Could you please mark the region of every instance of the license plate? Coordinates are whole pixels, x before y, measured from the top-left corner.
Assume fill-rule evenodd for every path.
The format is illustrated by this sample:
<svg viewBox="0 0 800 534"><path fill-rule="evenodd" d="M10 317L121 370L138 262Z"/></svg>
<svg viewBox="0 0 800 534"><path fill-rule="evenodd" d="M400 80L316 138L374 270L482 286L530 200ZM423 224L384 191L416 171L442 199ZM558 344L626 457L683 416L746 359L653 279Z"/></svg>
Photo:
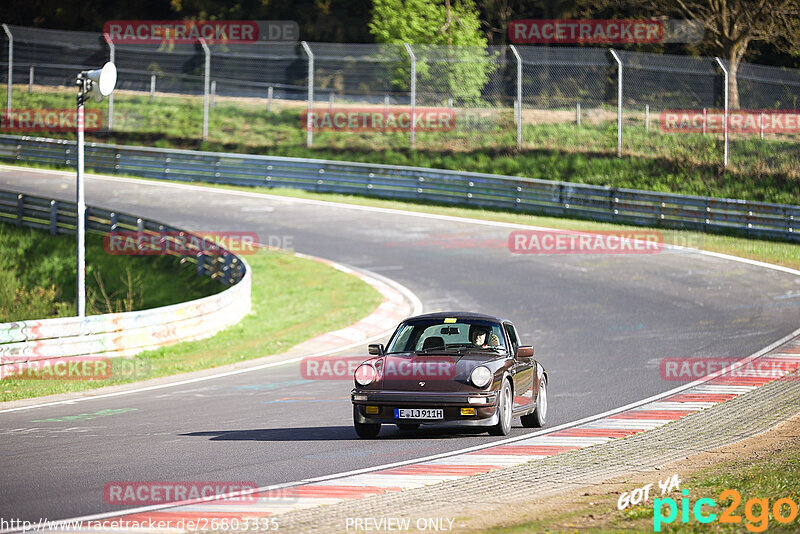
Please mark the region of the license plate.
<svg viewBox="0 0 800 534"><path fill-rule="evenodd" d="M443 419L443 409L395 409L395 419Z"/></svg>

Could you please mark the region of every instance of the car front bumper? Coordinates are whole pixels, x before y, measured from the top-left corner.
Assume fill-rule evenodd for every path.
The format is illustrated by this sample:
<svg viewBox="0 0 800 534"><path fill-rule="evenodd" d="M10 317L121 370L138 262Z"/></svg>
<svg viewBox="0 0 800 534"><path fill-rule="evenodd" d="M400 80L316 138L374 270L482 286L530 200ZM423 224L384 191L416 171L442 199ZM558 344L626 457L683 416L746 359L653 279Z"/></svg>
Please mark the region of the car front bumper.
<svg viewBox="0 0 800 534"><path fill-rule="evenodd" d="M351 400L355 408L353 417L360 423L403 424L456 424L460 426L492 426L498 423L497 392L466 393L434 392L408 392L373 390L355 390L351 391ZM399 408L431 408L443 410L443 419L395 419L395 410ZM462 415L461 408L474 408L474 415ZM367 408L378 413L367 413Z"/></svg>

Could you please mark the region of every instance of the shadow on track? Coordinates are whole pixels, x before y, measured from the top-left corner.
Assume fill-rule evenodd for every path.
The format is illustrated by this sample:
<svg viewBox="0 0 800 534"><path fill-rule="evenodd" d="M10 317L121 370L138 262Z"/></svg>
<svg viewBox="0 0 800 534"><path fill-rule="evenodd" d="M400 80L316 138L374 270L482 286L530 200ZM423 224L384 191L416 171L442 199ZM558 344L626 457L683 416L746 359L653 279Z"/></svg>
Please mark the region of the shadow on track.
<svg viewBox="0 0 800 534"><path fill-rule="evenodd" d="M320 427L300 427L235 430L203 431L180 434L181 436L196 437L207 437L212 441L272 441L276 442L305 441L360 441L352 426L324 426ZM435 428L424 428L414 431L402 431L389 424L383 426L377 440L408 439L448 439L478 435L486 430L441 427Z"/></svg>

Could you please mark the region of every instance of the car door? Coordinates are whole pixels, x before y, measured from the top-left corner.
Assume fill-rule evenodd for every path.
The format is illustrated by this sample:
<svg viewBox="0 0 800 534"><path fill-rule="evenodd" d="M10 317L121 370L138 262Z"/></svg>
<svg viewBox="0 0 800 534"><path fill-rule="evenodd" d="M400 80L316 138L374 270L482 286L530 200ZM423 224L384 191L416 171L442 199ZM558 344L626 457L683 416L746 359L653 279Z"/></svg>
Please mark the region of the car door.
<svg viewBox="0 0 800 534"><path fill-rule="evenodd" d="M514 411L522 411L528 409L533 402L534 389L534 378L535 368L532 358L516 358L516 352L520 344L518 335L513 324L509 323L504 323L504 330L515 361L513 377L514 383Z"/></svg>

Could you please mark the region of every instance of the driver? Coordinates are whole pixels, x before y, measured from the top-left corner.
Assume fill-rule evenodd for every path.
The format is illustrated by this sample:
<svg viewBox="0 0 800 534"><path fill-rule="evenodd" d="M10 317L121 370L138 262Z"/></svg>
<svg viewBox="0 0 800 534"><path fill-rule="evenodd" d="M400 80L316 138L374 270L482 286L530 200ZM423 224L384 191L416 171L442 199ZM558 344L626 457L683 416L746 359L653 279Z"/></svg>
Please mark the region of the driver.
<svg viewBox="0 0 800 534"><path fill-rule="evenodd" d="M488 348L487 341L487 337L489 333L489 329L485 327L477 325L471 325L470 330L469 337L471 342L475 345L482 348Z"/></svg>

